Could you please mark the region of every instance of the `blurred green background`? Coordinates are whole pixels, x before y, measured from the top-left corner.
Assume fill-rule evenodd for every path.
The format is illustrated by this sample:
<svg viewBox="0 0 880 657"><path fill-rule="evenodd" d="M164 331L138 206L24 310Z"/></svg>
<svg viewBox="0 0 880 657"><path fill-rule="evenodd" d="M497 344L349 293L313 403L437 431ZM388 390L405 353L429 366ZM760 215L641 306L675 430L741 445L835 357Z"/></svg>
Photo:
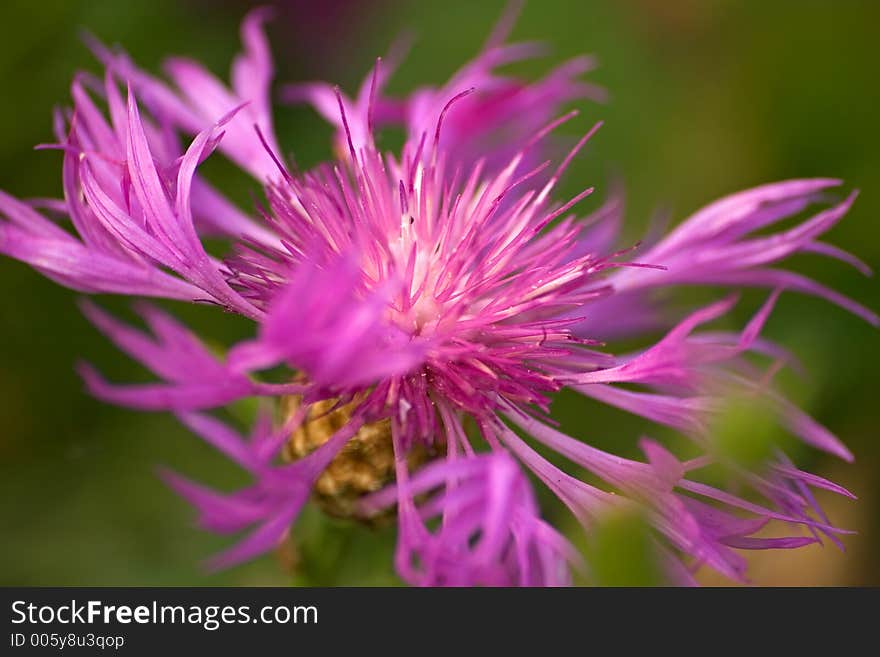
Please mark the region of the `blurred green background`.
<svg viewBox="0 0 880 657"><path fill-rule="evenodd" d="M551 59L522 67L535 76L553 62L584 52L597 53L602 67L590 77L612 92L607 106L587 105L573 132L602 117L607 123L567 178L568 192L593 183L602 191L618 175L627 186L627 238L637 240L655 211L668 210L675 221L721 195L764 182L799 176L837 176L863 192L850 216L831 233L831 241L880 266L880 88L875 75L880 3L872 1L535 0L527 4L514 32L515 38L545 40L553 46ZM0 583L27 585L98 585L287 584L395 584L390 564L394 535L327 520L309 507L295 531L297 545L233 570L206 575L197 564L228 542L193 529L189 510L154 476L159 463L224 487L240 483L240 474L166 415L142 414L102 404L86 395L72 367L77 358L87 358L121 381L142 375L140 370L111 347L79 314L72 294L18 263L0 258L0 565ZM20 197L60 195L60 158L56 153L31 151L34 144L51 140L51 108L67 103L69 80L77 69L99 70L80 39L82 29L125 46L138 62L154 71L165 54L193 55L222 76L238 47L237 26L249 3L167 0L46 0L42 2L3 2L0 14L0 187ZM861 498L856 503L825 497L835 523L860 532L846 539L846 555L831 547L752 555L755 584L880 585L880 444L878 426L880 347L877 331L839 309L813 299L786 294L768 325L767 335L793 348L809 369L809 378L783 377L784 390L847 442L858 458L853 466L795 448L798 462L851 488ZM390 88L397 92L444 80L477 50L504 6L502 0L336 2L282 2L270 30L280 81L331 79L351 90L397 34L412 27L417 43ZM566 395L555 406L567 430L604 448L630 455L645 425L621 413ZM307 109L278 108L282 144L305 166L329 155L329 130ZM877 282L834 262L798 257L793 266L875 308L880 308ZM222 343L247 334L248 324L206 309L177 306L174 310L200 333ZM257 187L218 162L208 162L207 171L245 204ZM742 324L764 295L750 292L729 325ZM573 524L550 504L546 512L565 527ZM119 300L101 299L112 310L125 312Z"/></svg>

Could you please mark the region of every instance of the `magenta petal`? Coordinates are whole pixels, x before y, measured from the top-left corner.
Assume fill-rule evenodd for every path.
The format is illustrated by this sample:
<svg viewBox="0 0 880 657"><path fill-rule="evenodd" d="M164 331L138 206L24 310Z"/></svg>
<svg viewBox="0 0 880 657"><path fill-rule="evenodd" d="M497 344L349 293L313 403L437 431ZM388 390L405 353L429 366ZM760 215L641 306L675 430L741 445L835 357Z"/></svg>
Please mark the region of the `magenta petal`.
<svg viewBox="0 0 880 657"><path fill-rule="evenodd" d="M405 488L398 487L396 492L403 515L399 544L401 575L414 584L426 586L451 585L484 585L493 586L530 585L558 586L570 583L569 566L579 562L577 554L564 538L536 517L537 508L527 482L515 462L502 452L490 455L437 462L415 475ZM437 531L430 531L411 510L415 495L431 491L442 486L437 496L423 503L423 516L443 515ZM366 504L377 510L380 498L393 503L394 499L383 491Z"/></svg>
<svg viewBox="0 0 880 657"><path fill-rule="evenodd" d="M793 549L816 543L817 539L810 537L761 538L747 537L730 537L722 540L728 545L732 547L752 550L773 549Z"/></svg>
<svg viewBox="0 0 880 657"><path fill-rule="evenodd" d="M235 369L264 368L284 360L309 373L312 380L321 385L340 387L360 385L406 372L421 361L426 347L409 339L403 331L384 320L387 295L380 291L369 294L366 298L359 298L361 284L359 268L354 260L343 258L323 270L309 263L304 263L272 306L257 341L239 345L230 356L230 364ZM333 299L335 303L327 304L326 299Z"/></svg>

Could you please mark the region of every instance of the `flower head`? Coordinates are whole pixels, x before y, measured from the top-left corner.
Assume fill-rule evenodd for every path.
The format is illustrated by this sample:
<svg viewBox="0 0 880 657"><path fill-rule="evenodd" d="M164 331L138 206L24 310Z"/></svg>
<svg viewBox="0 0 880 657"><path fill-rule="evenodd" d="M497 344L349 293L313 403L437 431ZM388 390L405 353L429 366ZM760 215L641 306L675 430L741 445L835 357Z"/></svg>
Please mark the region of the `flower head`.
<svg viewBox="0 0 880 657"><path fill-rule="evenodd" d="M233 494L220 494L172 474L167 481L199 510L201 526L216 532L251 532L212 563L229 566L277 546L314 489L332 512L361 517L396 508L399 528L396 568L407 581L420 584L555 585L571 582L569 567L584 566L574 548L543 520L524 471L531 471L589 530L602 514L619 507L639 508L652 523L654 543L675 582L690 583L690 569L703 564L737 580L746 577L740 549L792 548L843 534L818 510L809 488L847 491L796 468L782 454L746 469L712 448L712 424L730 393L765 396L781 423L810 445L848 459L852 456L833 435L775 392L750 355L770 357L770 373L788 354L759 335L783 288L824 296L876 324L877 316L857 303L794 273L770 267L795 251L854 259L817 239L847 212L854 196L785 231L755 237L754 232L822 201L833 180L798 180L769 185L722 200L693 216L635 259L632 249L613 249L620 204L616 197L583 221L575 211L592 189L558 200L557 183L600 126L590 128L561 161L543 160L541 144L574 113L555 118L561 104L595 91L575 78L588 67L578 59L534 83L497 77L496 66L534 53L534 46L505 45L507 18L477 58L441 89L424 89L400 102L384 97L387 65L378 64L354 101L332 86L311 84L286 89L287 100L307 100L338 127L337 159L295 174L285 165L273 133L269 89L272 67L257 11L243 22L244 54L235 60L230 88L190 61L168 65L177 89L139 70L126 55L95 46L108 71L102 83L82 75L73 84L74 112L58 117L65 200L76 237L9 195L0 195L0 250L79 290L208 302L254 320L254 336L218 357L171 317L149 305L140 307L153 337L120 323L90 304L84 310L100 330L162 379L154 384L112 385L88 365L81 370L89 389L99 398L137 408L174 410L187 426L246 470L254 484ZM549 415L552 395L564 387L685 433L703 455L682 461L652 440L642 441L646 462L621 459L555 429ZM685 284L772 287L766 303L740 333L709 332L701 327L730 311L735 295L694 311L639 353L616 355L591 335L630 331L656 315L651 290ZM216 149L265 184L265 202L249 217L198 175L198 165ZM247 440L207 411L253 395L276 399L278 422L263 414ZM374 127L403 122L409 136L399 154L380 154L373 141ZM710 464L722 466L739 489L755 493L741 498L690 476ZM538 442L597 477L589 484L553 465L531 446ZM234 246L224 261L207 253L202 238L220 234ZM804 535L754 536L771 520L793 527ZM185 150L178 144L178 130L193 136ZM95 104L93 95L103 97L109 118Z"/></svg>

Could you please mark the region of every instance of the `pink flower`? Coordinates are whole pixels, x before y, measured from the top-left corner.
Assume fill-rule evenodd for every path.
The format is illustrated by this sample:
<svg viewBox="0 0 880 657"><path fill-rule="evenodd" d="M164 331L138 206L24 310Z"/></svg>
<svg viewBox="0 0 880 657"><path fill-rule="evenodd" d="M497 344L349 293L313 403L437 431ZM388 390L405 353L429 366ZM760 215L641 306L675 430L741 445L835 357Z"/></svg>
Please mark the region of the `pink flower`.
<svg viewBox="0 0 880 657"><path fill-rule="evenodd" d="M258 11L244 19L245 52L235 60L230 88L192 62L173 61L168 68L176 88L137 69L127 56L95 46L108 71L102 84L85 75L73 83L74 112L57 117L65 199L57 204L70 216L76 236L6 194L0 196L0 250L74 289L211 303L254 320L255 334L219 358L167 314L141 306L153 337L121 324L90 304L85 313L120 348L149 367L161 381L144 385L111 385L87 365L80 371L96 397L137 408L174 410L190 428L253 475L254 485L226 496L169 474L170 484L197 507L206 530L251 533L213 563L219 566L246 560L279 544L313 489L326 496L356 489L353 514L365 516L396 506L400 532L396 564L403 579L418 584L556 585L570 583L569 567L582 565L576 550L543 520L521 466L535 474L589 529L605 511L623 506L641 509L651 521L657 549L675 582L691 584L690 570L704 564L732 578L746 577L740 549L792 548L842 534L817 507L809 489L846 490L795 467L781 454L748 470L712 449L711 428L729 394L762 395L789 431L817 448L851 460L841 441L769 387L768 376L748 356L770 357L769 374L789 355L759 334L784 288L819 295L877 324L874 312L777 264L790 254L808 252L861 263L818 239L848 211L854 195L788 230L755 236L755 232L822 201L835 180L797 180L768 185L724 199L689 218L637 259L611 247L620 215L616 196L586 220L576 219L575 206L593 192L591 187L565 201L554 200L557 181L599 127L594 125L556 166L539 154L546 135L574 115L554 119L562 102L596 94L576 77L588 67L579 59L535 83L497 77L496 66L534 53L534 46L505 45L508 16L477 58L441 89L424 89L399 102L382 93L389 69L379 63L355 100L324 84L288 88L286 97L309 101L338 127L339 158L294 176L284 165L274 133L269 88L273 70ZM642 441L648 462L624 460L556 430L549 416L552 396L564 387L685 433L705 455L682 462L653 441ZM775 291L740 334L702 330L734 306L735 295L690 313L650 348L620 356L590 336L634 331L650 325L658 308L649 291L686 284L769 287ZM249 217L198 175L198 166L215 149L265 184L266 204ZM280 422L263 415L248 440L204 411L251 395L280 399ZM409 137L399 155L380 155L373 142L374 125L404 124ZM337 478L342 463L351 467L362 449L392 453L391 464L368 463L366 481ZM745 498L691 478L708 464L722 465ZM589 485L547 461L532 445L551 448L604 483ZM202 246L206 235L226 236L234 252L223 261ZM808 533L771 539L754 535L771 520ZM276 457L293 442L292 462L279 464ZM185 150L178 145L178 130L194 137ZM102 96L109 118L94 103Z"/></svg>

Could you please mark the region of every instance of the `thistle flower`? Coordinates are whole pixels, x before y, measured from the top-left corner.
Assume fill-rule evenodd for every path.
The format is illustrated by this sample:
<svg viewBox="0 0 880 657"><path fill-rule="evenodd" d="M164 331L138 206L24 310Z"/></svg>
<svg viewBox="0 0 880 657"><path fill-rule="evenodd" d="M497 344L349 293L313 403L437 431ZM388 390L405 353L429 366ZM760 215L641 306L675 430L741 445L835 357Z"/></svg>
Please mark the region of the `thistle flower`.
<svg viewBox="0 0 880 657"><path fill-rule="evenodd" d="M402 578L414 584L561 585L571 582L571 568L590 568L565 538L542 519L526 471L547 486L588 530L604 513L635 508L651 521L654 543L671 581L688 585L700 564L741 581L747 576L740 549L793 548L846 533L832 524L814 501L811 487L851 495L836 484L799 470L782 454L747 468L713 447L712 424L731 394L761 396L791 433L821 450L852 459L840 440L770 388L769 377L790 356L759 335L783 288L819 295L877 324L874 313L818 283L771 265L798 251L858 261L818 239L848 211L853 195L791 229L757 237L754 233L822 201L834 180L795 180L769 185L729 197L693 215L633 262L630 251L612 248L621 205L616 198L583 220L573 212L592 187L563 202L554 200L555 186L599 126L592 127L555 167L541 159L541 144L573 112L554 119L561 104L591 90L575 80L585 65L565 65L540 82L498 80L491 71L501 63L532 53L534 48L506 45L507 17L476 60L440 89L425 89L402 101L387 99L381 91L390 69L378 64L354 101L326 84L288 88L286 98L310 101L339 128L337 159L300 174L284 165L273 130L269 92L272 68L258 10L243 21L245 52L236 59L229 88L195 63L173 60L168 69L177 89L139 70L125 54L94 46L107 69L103 82L82 74L72 83L74 110L56 117L65 199L54 206L69 215L76 237L24 202L0 195L0 250L76 290L213 303L255 321L255 335L218 357L168 314L144 304L138 307L153 335L131 328L88 303L83 310L101 332L160 379L153 384L110 384L90 365L79 369L93 395L138 409L167 410L253 476L253 485L226 495L168 473L166 481L197 508L202 527L221 533L251 532L211 564L225 567L270 550L281 541L311 494L332 513L360 518L395 510L400 534L395 563ZM566 388L685 433L702 455L682 461L650 438L640 441L646 461L625 460L558 431L549 416L553 394ZM646 350L617 356L589 331L642 328L656 307L649 291L684 283L773 288L765 304L739 334L701 329L733 308L735 295L691 312ZM198 165L216 149L264 184L266 202L250 217L199 176ZM274 411L263 411L248 439L208 411L254 395L275 400ZM373 138L376 125L403 121L409 136L399 155L378 153ZM600 481L590 484L560 469L535 450L536 443L556 452ZM710 465L722 466L742 497L701 481L692 475ZM201 240L217 233L230 239L234 250L222 261L207 253ZM794 534L773 538L755 534L771 521L788 526ZM180 130L194 137L184 151L177 142ZM770 359L766 373L754 365L752 355ZM107 117L92 97L103 96Z"/></svg>

